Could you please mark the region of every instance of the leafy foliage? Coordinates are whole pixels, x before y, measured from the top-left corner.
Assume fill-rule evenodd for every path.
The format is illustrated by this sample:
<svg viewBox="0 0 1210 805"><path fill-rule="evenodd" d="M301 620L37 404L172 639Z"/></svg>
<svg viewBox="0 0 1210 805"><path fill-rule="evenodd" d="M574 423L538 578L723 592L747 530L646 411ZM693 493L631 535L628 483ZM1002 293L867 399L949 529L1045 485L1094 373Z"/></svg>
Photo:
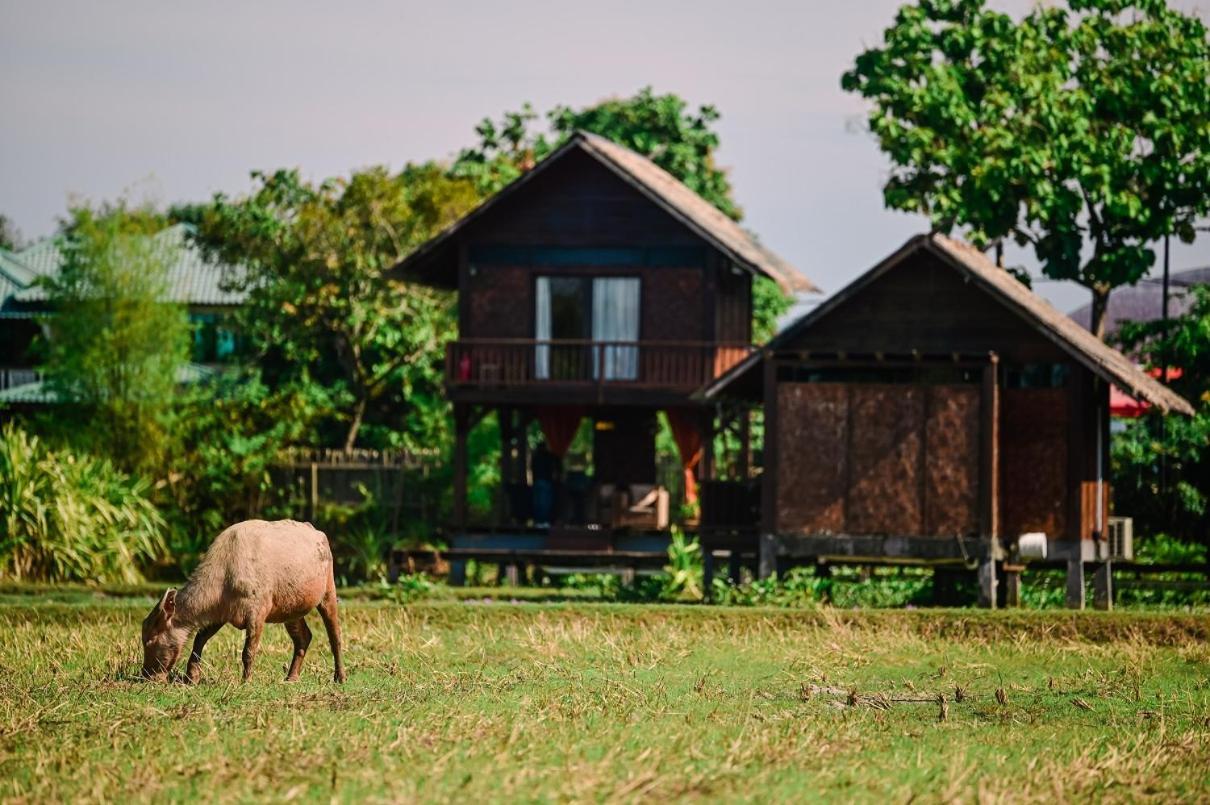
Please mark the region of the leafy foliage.
<svg viewBox="0 0 1210 805"><path fill-rule="evenodd" d="M161 462L168 437L177 383L189 350L189 324L183 307L166 301L168 264L174 259L169 246L151 237L163 222L148 210L130 210L121 204L96 210L84 206L73 210L60 240L64 259L59 274L45 278L52 315L47 320L51 334L46 345L43 369L48 389L81 415L65 423L64 434L73 442L106 456L126 471L146 471Z"/></svg>
<svg viewBox="0 0 1210 805"><path fill-rule="evenodd" d="M332 404L322 387L305 383L291 383L272 391L257 370L249 369L219 376L189 389L179 400L175 448L158 493L170 525L172 554L183 570L191 570L217 534L230 523L258 516L288 515L288 490L274 489L269 471L283 449L298 444L314 443L316 423L331 412Z"/></svg>
<svg viewBox="0 0 1210 805"><path fill-rule="evenodd" d="M8 216L0 213L0 248L12 251L19 250L22 246L23 240L20 231Z"/></svg>
<svg viewBox="0 0 1210 805"><path fill-rule="evenodd" d="M142 579L139 569L165 555L164 520L150 500L150 484L123 474L106 460L49 449L44 442L9 423L0 430L0 575L26 580L63 581L136 582Z"/></svg>
<svg viewBox="0 0 1210 805"><path fill-rule="evenodd" d="M1171 386L1196 406L1194 417L1150 415L1130 422L1124 433L1115 436L1113 446L1115 507L1135 518L1136 528L1146 535L1166 534L1180 539L1210 544L1210 284L1192 287L1193 304L1186 314L1171 320L1165 333L1163 321L1125 324L1117 335L1126 349L1140 351L1150 365L1178 367L1182 374L1169 380Z"/></svg>
<svg viewBox="0 0 1210 805"><path fill-rule="evenodd" d="M485 195L496 192L559 147L577 131L587 131L612 140L652 160L735 221L743 216L732 196L732 188L725 172L716 166L714 155L720 141L712 126L720 117L714 106L702 105L693 113L683 99L672 93L657 95L647 86L630 98L612 98L577 111L560 104L547 113L549 132L531 130L538 116L528 102L518 111L505 113L497 123L485 118L476 129L480 143L461 152L453 167L454 174L471 178Z"/></svg>
<svg viewBox="0 0 1210 805"><path fill-rule="evenodd" d="M198 242L229 264L242 266L230 284L248 293L242 325L274 382L315 382L324 387L337 406L344 429L343 446L352 448L367 417L387 427L374 432L378 440L398 440L400 446L428 445L447 428L439 378L444 344L454 333L452 301L447 294L398 281L385 273L400 259L470 209L479 199L469 180L449 178L437 164L410 165L396 175L379 166L317 184L303 181L296 170L253 174L257 187L248 197L233 200L219 194L208 208L193 215L200 220Z"/></svg>
<svg viewBox="0 0 1210 805"><path fill-rule="evenodd" d="M1155 261L1148 243L1169 232L1192 242L1198 217L1210 210L1210 56L1205 25L1198 17L1171 10L1163 0L1068 0L1066 6L1039 5L1019 21L986 8L984 0L922 0L901 8L882 45L861 53L841 86L873 101L869 126L893 164L883 197L890 208L925 213L941 231L963 226L979 245L1008 238L1031 247L1049 277L1079 282L1093 291L1093 331L1101 337L1108 295L1114 287L1137 282Z"/></svg>

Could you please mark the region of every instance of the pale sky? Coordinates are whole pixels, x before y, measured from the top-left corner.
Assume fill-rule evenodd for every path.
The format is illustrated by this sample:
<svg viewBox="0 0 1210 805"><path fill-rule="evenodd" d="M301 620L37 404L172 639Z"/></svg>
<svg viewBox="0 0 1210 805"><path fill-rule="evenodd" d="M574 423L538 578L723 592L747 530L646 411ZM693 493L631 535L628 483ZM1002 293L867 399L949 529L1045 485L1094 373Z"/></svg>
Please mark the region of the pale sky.
<svg viewBox="0 0 1210 805"><path fill-rule="evenodd" d="M560 102L578 107L650 86L721 110L719 161L728 168L748 227L827 292L833 292L927 226L921 218L883 210L880 189L887 163L862 126L865 104L839 89L840 76L863 47L878 43L899 1L789 2L514 0L510 2L183 2L112 0L0 0L0 207L30 240L50 233L72 196L97 201L125 196L166 204L247 190L249 170L297 167L314 179L369 165L450 157L474 140L475 123L530 101L541 112ZM1173 270L1210 264L1210 237L1173 251ZM1048 282L1036 287L1065 310L1084 303L1084 290ZM994 0L993 6L1019 13L1030 5L1024 0ZM1206 1L1179 0L1175 5L1204 14Z"/></svg>

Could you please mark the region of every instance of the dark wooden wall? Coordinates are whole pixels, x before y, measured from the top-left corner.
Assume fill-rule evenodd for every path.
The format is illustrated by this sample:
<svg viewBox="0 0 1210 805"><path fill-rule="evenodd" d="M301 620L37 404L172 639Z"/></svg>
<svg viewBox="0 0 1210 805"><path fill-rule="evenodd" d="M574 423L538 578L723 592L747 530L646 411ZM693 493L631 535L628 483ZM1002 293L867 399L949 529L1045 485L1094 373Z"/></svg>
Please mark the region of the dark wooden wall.
<svg viewBox="0 0 1210 805"><path fill-rule="evenodd" d="M1059 539L1090 538L1094 527L1098 428L1102 438L1101 471L1107 481L1108 386L1009 308L951 267L926 253L917 255L860 289L779 349L783 361L804 351L857 353L999 355L999 532L1008 542L1025 532L1040 531ZM922 392L916 386L869 383L794 383L778 382L773 419L777 424L776 500L775 527L782 532L894 533L921 536L977 532L982 402L976 388L937 397L938 385ZM1067 378L1056 385L1013 385L1006 378L1031 368L1051 371ZM912 456L924 457L914 467Z"/></svg>
<svg viewBox="0 0 1210 805"><path fill-rule="evenodd" d="M684 225L603 166L584 154L571 153L466 229L460 237L460 331L463 338L533 338L534 280L539 275L580 273L594 276L617 275L639 276L642 281L640 339L647 341L713 341L717 338L747 342L750 336L751 302L751 276L746 272L734 276L721 256ZM472 254L495 247L536 247L606 249L670 249L699 254L699 263L646 265L541 265L476 263Z"/></svg>
<svg viewBox="0 0 1210 805"><path fill-rule="evenodd" d="M1039 532L1055 535L1068 534L1069 500L1069 436L1072 412L1067 388L1003 389L1002 396L1001 456L1002 460L1002 518L1004 535L1014 538L1022 533Z"/></svg>
<svg viewBox="0 0 1210 805"><path fill-rule="evenodd" d="M998 352L1005 363L1063 362L1069 359L1062 350L952 268L928 253L918 253L859 290L783 348L829 351L906 353L914 350L933 354Z"/></svg>
<svg viewBox="0 0 1210 805"><path fill-rule="evenodd" d="M978 529L979 445L979 387L972 385L936 385L859 383L782 383L777 390L777 532L786 533L876 534L951 537L975 535Z"/></svg>
<svg viewBox="0 0 1210 805"><path fill-rule="evenodd" d="M751 298L752 276L746 272L733 272L729 266L724 265L718 273L717 296L717 321L716 325L717 339L722 342L750 342L752 334L752 303Z"/></svg>
<svg viewBox="0 0 1210 805"><path fill-rule="evenodd" d="M508 199L470 226L464 234L465 243L510 245L611 246L694 246L700 243L696 235L624 181L586 154L572 151L556 164L536 175Z"/></svg>

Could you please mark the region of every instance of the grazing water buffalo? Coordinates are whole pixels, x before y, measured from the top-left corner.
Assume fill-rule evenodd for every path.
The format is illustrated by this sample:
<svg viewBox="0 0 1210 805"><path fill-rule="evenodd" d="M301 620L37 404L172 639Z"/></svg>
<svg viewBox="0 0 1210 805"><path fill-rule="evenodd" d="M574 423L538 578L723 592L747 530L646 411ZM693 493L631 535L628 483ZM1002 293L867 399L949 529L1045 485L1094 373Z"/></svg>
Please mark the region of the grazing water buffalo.
<svg viewBox="0 0 1210 805"><path fill-rule="evenodd" d="M166 680L190 635L197 632L187 670L188 681L196 682L200 676L202 651L207 641L226 623L247 632L243 652L243 680L248 681L265 623L283 623L293 642L294 652L286 681L297 680L311 637L304 615L317 608L326 628L334 660L334 681L345 682L332 556L326 535L305 522L249 520L231 526L219 535L196 570L180 590L169 589L142 623L142 638L144 650L143 677L153 680Z"/></svg>

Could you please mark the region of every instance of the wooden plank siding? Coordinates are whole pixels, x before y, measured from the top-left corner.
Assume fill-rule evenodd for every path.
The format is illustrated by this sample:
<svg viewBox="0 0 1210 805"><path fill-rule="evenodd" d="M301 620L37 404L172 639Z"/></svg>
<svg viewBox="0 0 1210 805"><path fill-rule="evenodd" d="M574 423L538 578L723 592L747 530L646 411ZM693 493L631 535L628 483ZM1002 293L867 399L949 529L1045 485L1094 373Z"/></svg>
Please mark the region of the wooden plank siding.
<svg viewBox="0 0 1210 805"><path fill-rule="evenodd" d="M908 257L902 265L876 279L788 343L778 345L779 351L843 351L851 353L985 354L997 352L1003 363L1065 363L1070 359L1055 344L930 253L924 252Z"/></svg>
<svg viewBox="0 0 1210 805"><path fill-rule="evenodd" d="M465 242L479 244L565 246L699 246L702 241L686 227L588 155L573 151L519 189L510 199L467 227L462 236Z"/></svg>
<svg viewBox="0 0 1210 805"><path fill-rule="evenodd" d="M876 534L949 537L975 535L979 530L979 388L971 385L919 385L872 383L782 383L777 388L778 425L776 442L782 446L777 463L778 490L775 531L785 534Z"/></svg>

